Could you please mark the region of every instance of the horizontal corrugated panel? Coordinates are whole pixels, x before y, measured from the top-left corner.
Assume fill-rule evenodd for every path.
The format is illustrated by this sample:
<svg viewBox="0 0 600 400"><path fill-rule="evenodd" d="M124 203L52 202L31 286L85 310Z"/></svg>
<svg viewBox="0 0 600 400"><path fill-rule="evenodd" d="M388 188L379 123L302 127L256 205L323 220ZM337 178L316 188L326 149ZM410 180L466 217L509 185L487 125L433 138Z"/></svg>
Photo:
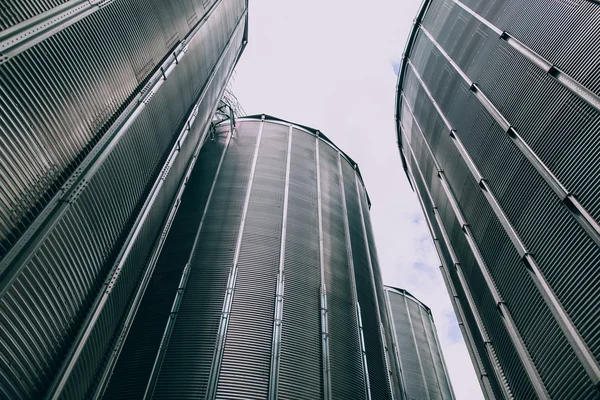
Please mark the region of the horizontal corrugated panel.
<svg viewBox="0 0 600 400"><path fill-rule="evenodd" d="M409 399L413 399L428 398L425 383L421 369L417 347L415 346L413 333L406 304L407 301L405 297L395 293L390 292L391 313L393 317L393 323L395 327L398 350L400 361L403 371L406 393Z"/></svg>
<svg viewBox="0 0 600 400"><path fill-rule="evenodd" d="M190 256L196 235L221 154L225 150L224 142L228 132L223 132L216 135L216 140L207 142L198 156L198 160L190 177L175 219L156 265L152 278L149 283L126 340L104 395L105 399L130 399L143 397L159 348L183 270Z"/></svg>
<svg viewBox="0 0 600 400"><path fill-rule="evenodd" d="M205 82L198 80L195 75L183 76L184 68L176 68L167 81L125 133L89 181L85 182L78 193L68 200L70 204L61 206L64 211L3 295L3 302L9 303L27 298L28 313L23 315L8 309L2 311L3 325L12 327L2 339L4 344L27 356L34 366L38 359L43 361L34 374L11 367L4 368L4 383L13 397L30 397L45 390L69 349L118 254L138 213L163 167L167 152L175 146L174 140L183 127L183 123L193 104L193 96L198 96ZM118 324L122 313L146 260L147 255L162 224L184 170L195 147L230 68L237 57L241 40L240 33L207 92L198 114L196 123L183 145L144 224L102 313L73 371L72 381L67 381L65 396L82 397L93 379ZM33 280L40 282L53 282L52 287L41 283L39 295L23 297L28 289L26 282ZM25 338L33 331L47 331L52 340L42 339L34 343ZM196 88L185 95L178 90L184 83ZM192 53L200 43L191 41L188 52ZM182 59L181 66L191 61L191 57ZM41 306L47 299L53 300L47 307ZM37 382L25 380L35 374ZM51 326L44 322L53 320Z"/></svg>
<svg viewBox="0 0 600 400"><path fill-rule="evenodd" d="M426 190L424 182L415 174L415 182L417 190L426 210L428 210L428 216L436 236L438 238L442 252L440 257L443 257L444 261L448 267L449 276L456 291L465 319L465 329L469 330L474 341L475 349L478 352L474 355L481 361L493 388L494 392L498 398L502 398L500 386L502 385L495 374L493 365L494 361L489 358L482 335L477 326L475 314L478 310L472 310L467 300L467 294L458 278L448 246L451 244L444 242L440 226L438 226L433 211L434 204L432 204ZM415 166L412 156L408 159L413 167ZM460 243L453 242L452 246L460 245Z"/></svg>
<svg viewBox="0 0 600 400"><path fill-rule="evenodd" d="M274 310L280 250L287 153L288 126L272 124L266 124L263 128L241 244L236 282L220 372L218 379L217 397L221 399L263 399L267 397L270 379L269 374L272 350ZM241 120L238 125L246 126Z"/></svg>
<svg viewBox="0 0 600 400"><path fill-rule="evenodd" d="M14 0L5 0L0 9L0 30L4 30L43 13L53 9L65 3L77 3L77 1L61 0L36 0L32 1Z"/></svg>
<svg viewBox="0 0 600 400"><path fill-rule="evenodd" d="M479 0L465 0L464 3L476 12L503 30L509 32L552 63L556 65L597 94L600 94L600 82L598 78L598 68L600 57L600 45L596 39L596 35L600 27L600 9L596 1L584 0L563 0L559 1L535 0L524 2L517 0L502 0L491 2Z"/></svg>
<svg viewBox="0 0 600 400"><path fill-rule="evenodd" d="M596 265L600 259L600 250L576 222L567 209L469 90L467 85L424 34L418 33L411 60L488 184L507 217L529 251L533 253L542 272L596 357L599 352L597 326L593 323L598 306L598 292L592 283L598 278ZM451 1L433 3L423 23L444 49L479 87L563 183L577 194L584 206L597 218L600 205L594 177L598 172L595 127L600 121L598 113L491 33L489 29ZM407 96L446 176L500 291L513 315L522 336L552 396L565 397L591 396L591 383L560 330L551 317L517 252L450 140L438 139L435 127L431 126L431 113L435 111L423 91L415 87L413 72L407 67ZM413 133L411 141L421 169L431 181L432 192L440 192L430 171L432 163ZM441 213L452 225L452 210L438 202ZM463 235L457 227L453 226L453 242ZM540 336L540 326L544 327L546 334Z"/></svg>
<svg viewBox="0 0 600 400"><path fill-rule="evenodd" d="M321 284L319 258L319 242L317 216L317 200L315 138L294 128L291 157L287 231L286 238L286 251L284 263L284 293L281 341L281 356L279 378L279 398L313 399L322 399L322 378L320 306L320 288Z"/></svg>
<svg viewBox="0 0 600 400"><path fill-rule="evenodd" d="M160 371L154 393L154 398L194 398L205 394L217 338L217 334L229 273L232 265L242 212L258 130L253 124L237 126L239 131L231 141L223 162L215 188L190 266L190 274L175 323ZM183 367L187 373L181 374Z"/></svg>
<svg viewBox="0 0 600 400"><path fill-rule="evenodd" d="M365 385L362 364L358 322L356 316L351 272L348 259L344 221L343 202L337 151L330 146L319 144L319 151L321 192L324 259L325 257L324 274L327 294L329 337L330 369L331 376L332 398L337 399L365 399ZM346 164L345 159L341 162Z"/></svg>
<svg viewBox="0 0 600 400"><path fill-rule="evenodd" d="M355 171L351 165L342 162L343 173L352 249L358 301L360 304L367 357L371 394L373 398L385 399L390 397L388 381L388 373L384 356L384 350L378 317L377 298L374 291L368 259L368 252L363 231L360 210L361 205L358 198Z"/></svg>

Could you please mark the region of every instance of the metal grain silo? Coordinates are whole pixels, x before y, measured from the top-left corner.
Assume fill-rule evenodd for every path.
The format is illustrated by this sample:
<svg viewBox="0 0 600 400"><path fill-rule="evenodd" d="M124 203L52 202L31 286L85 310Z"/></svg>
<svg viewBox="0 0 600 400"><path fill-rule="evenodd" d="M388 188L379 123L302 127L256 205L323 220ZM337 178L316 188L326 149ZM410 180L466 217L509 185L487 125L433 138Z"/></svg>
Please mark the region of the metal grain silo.
<svg viewBox="0 0 600 400"><path fill-rule="evenodd" d="M187 1L107 0L78 1L6 0L0 7L0 398L91 398L105 376L105 366L112 362L113 349L130 317L128 311L141 293L175 209L198 152L207 135L212 115L246 40L246 0Z"/></svg>
<svg viewBox="0 0 600 400"><path fill-rule="evenodd" d="M399 144L408 176L420 200L440 257L442 270L485 394L490 398L600 399L600 94L600 6L597 1L427 0L419 13L406 48L399 78L396 114Z"/></svg>
<svg viewBox="0 0 600 400"><path fill-rule="evenodd" d="M440 346L431 310L425 305L405 290L385 286L386 298L395 340L397 356L399 360L406 395L408 399L429 399L454 400L455 398Z"/></svg>
<svg viewBox="0 0 600 400"><path fill-rule="evenodd" d="M369 221L369 201L356 164L318 131L267 116L238 118L233 136L229 120L218 125L211 140L202 149L154 272L130 329L104 395L108 399L142 398L317 399L402 399L394 356L388 350L391 334Z"/></svg>

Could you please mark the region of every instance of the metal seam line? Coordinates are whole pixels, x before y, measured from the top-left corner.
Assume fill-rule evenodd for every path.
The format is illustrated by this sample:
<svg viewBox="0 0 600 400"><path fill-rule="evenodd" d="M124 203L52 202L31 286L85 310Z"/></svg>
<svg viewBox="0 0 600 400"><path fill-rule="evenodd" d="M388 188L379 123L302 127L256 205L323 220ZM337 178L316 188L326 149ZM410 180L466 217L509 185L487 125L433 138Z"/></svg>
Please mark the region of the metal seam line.
<svg viewBox="0 0 600 400"><path fill-rule="evenodd" d="M383 347L383 354L385 362L388 376L386 377L389 387L388 387L393 400L395 397L395 393L393 388L391 372L388 357L388 349L381 319L381 313L377 293L372 262L370 252L370 246L369 246L365 220L360 193L360 187L358 181L358 176L356 172L356 163L354 166L355 170L354 174L357 196L358 205L361 219L361 222L364 239L364 243L367 257L367 262L373 291L374 301L376 308L376 314L381 343Z"/></svg>
<svg viewBox="0 0 600 400"><path fill-rule="evenodd" d="M225 296L218 330L217 339L209 376L209 380L207 386L206 399L211 400L216 398L218 383L228 326L231 309L237 276L238 264L249 205L253 183L258 157L264 125L264 114L261 119L261 123L256 141L255 149L249 176L248 186L244 202L232 267L229 274Z"/></svg>
<svg viewBox="0 0 600 400"><path fill-rule="evenodd" d="M204 132L193 154L182 183L177 193L176 198L168 216L167 221L160 237L159 242L155 247L141 282L134 298L134 302L126 318L120 335L112 350L96 389L95 398L102 397L103 393L106 388L106 384L111 374L119 356L137 312L145 291L154 271L157 262L175 217L176 213L180 206L183 193L187 186L189 178L195 165L199 153L204 143L204 139L208 136ZM182 283L185 290L185 282L181 281L180 287ZM189 125L187 129L192 129ZM210 130L208 126L206 130ZM218 105L217 103L214 108Z"/></svg>
<svg viewBox="0 0 600 400"><path fill-rule="evenodd" d="M293 131L291 124L288 133L288 143L286 164L285 183L283 206L283 211L279 263L279 267L277 279L274 320L271 359L268 399L273 400L277 400L278 396L278 385L279 369L281 346L282 320L284 288L284 267L287 227L287 219L289 199L289 191L291 160L292 138Z"/></svg>
<svg viewBox="0 0 600 400"><path fill-rule="evenodd" d="M439 257L444 274L447 278L452 296L463 322L462 327L469 335L471 342L471 349L475 360L475 364L479 365L482 372L481 377L485 376L485 382L489 383L489 379L481 362L475 355L476 353L473 349L476 347L474 343L473 334L470 327L464 324L465 316L460 300L453 283L448 266L445 261L441 247L443 241L450 255L451 260L459 278L459 282L465 294L466 299L476 324L477 329L482 340L499 384L505 383L501 366L497 362L494 355L493 343L488 337L480 317L478 310L475 306L469 289L462 275L461 266L457 258L438 213L432 196L428 188L424 186L433 208L434 215L442 236L442 240L436 235L431 221L419 192L416 192L427 223L433 238L435 247ZM512 398L507 387L500 385L507 400ZM490 387L488 391L492 392L491 399L495 397ZM424 180L422 174L420 179ZM414 175L412 169L410 173Z"/></svg>
<svg viewBox="0 0 600 400"><path fill-rule="evenodd" d="M69 178L40 214L11 249L9 253L0 261L0 273L8 269L9 265L19 262L18 268L12 267L10 272L12 275L0 290L0 296L2 295L21 269L31 258L38 247L70 205L75 201L81 190L92 178L102 163L109 155L131 125L156 92L162 86L164 79L158 69L149 79L148 83L142 88L134 100L132 100ZM172 54L162 63L167 77L177 65L175 61L178 55L180 60L186 53L188 49L187 43L193 39L212 12L213 7L175 49ZM245 10L234 29L229 42L212 71L209 79L200 96L202 100L206 94L206 89L212 81L227 52L231 45L231 39L241 26L247 11ZM214 7L218 4L223 0L217 0Z"/></svg>
<svg viewBox="0 0 600 400"><path fill-rule="evenodd" d="M359 302L357 300L356 307L358 316L358 320L360 337L360 343L362 355L363 363L365 367L365 375L368 400L372 399L371 398L371 393L369 377L366 352L364 337L364 333L361 314L361 310Z"/></svg>
<svg viewBox="0 0 600 400"><path fill-rule="evenodd" d="M215 75L231 45L231 40L224 50L215 68L192 110L183 128L151 190L126 241L126 245L122 249L116 262L104 283L104 289L96 300L92 309L83 325L84 329L82 329L75 340L74 344L69 352L61 369L50 389L47 397L55 399L59 397L88 339L90 334L106 303L114 285L137 238L167 177L171 167L180 153L181 146L186 140L198 113L199 105L203 101L209 87L213 80ZM235 36L238 26L231 37ZM202 135L206 135L206 129ZM95 168L92 173L99 169Z"/></svg>
<svg viewBox="0 0 600 400"><path fill-rule="evenodd" d="M555 193L561 200L574 218L595 243L600 247L600 225L595 221L591 215L579 202L574 194L566 189L565 187L520 135L517 131L480 89L478 85L470 80L468 77L437 42L429 32L421 25L420 30L425 33L432 43L460 75L470 87L470 90L478 100L514 143L523 155L538 172Z"/></svg>
<svg viewBox="0 0 600 400"><path fill-rule="evenodd" d="M500 29L458 0L452 0L468 13L486 26L517 51L535 65L555 79L571 92L586 102L598 111L600 111L600 97L575 79L547 60L537 53L532 49L517 39L509 33Z"/></svg>
<svg viewBox="0 0 600 400"><path fill-rule="evenodd" d="M495 396L493 392L487 372L475 349L474 339L471 330L466 326L464 312L461 305L459 304L460 300L455 290L453 283L449 281L449 279L444 262L440 260L440 271L446 287L451 294L451 301L456 315L459 328L462 334L465 339L465 343L476 372L479 375L480 385L487 399L494 399ZM438 348L440 348L438 339Z"/></svg>
<svg viewBox="0 0 600 400"><path fill-rule="evenodd" d="M402 386L403 393L402 394L402 399L408 399L408 395L406 393L404 369L400 352L399 346L397 343L397 333L393 315L393 310L391 304L389 293L389 289L384 288L384 292L386 300L388 307L388 311L392 329L393 336L393 343L395 354L397 360L398 368Z"/></svg>
<svg viewBox="0 0 600 400"><path fill-rule="evenodd" d="M429 393L428 385L426 380L421 357L414 329L414 327L410 313L410 309L408 303L408 299L403 296L403 301L404 301L408 319L410 328L411 330L411 334L417 355L417 359L419 364L419 368L421 373L421 376L424 386L426 397L428 400L432 399Z"/></svg>
<svg viewBox="0 0 600 400"><path fill-rule="evenodd" d="M340 151L338 149L338 161L339 181L341 189L342 205L344 220L344 231L346 242L348 264L351 277L352 292L353 296L359 340L359 344L361 351L361 359L363 370L363 376L367 400L371 400L371 394L368 369L364 339L362 329L362 323L360 313L360 307L358 301L358 295L356 285L356 281L354 269L353 257L349 226L348 215L342 165L341 163L342 156Z"/></svg>
<svg viewBox="0 0 600 400"><path fill-rule="evenodd" d="M493 363L494 373L502 389L505 398L513 398L510 394L510 388L506 381L506 386L501 384L504 383L504 374L502 368L496 359L495 352L492 341L489 337L482 320L479 311L476 306L469 286L463 273L462 266L456 257L449 238L437 207L434 207L433 212L444 242L451 255L459 282L465 294L465 298L472 312L475 321L491 363ZM509 332L509 336L514 344L514 339ZM521 353L518 353L520 358Z"/></svg>
<svg viewBox="0 0 600 400"><path fill-rule="evenodd" d="M148 381L143 398L151 398L158 378L170 339L187 284L192 261L206 217L218 179L231 139L234 131L230 131L218 164L212 184L210 189L199 225L187 262L181 277L180 284L173 302L171 310L160 344Z"/></svg>
<svg viewBox="0 0 600 400"><path fill-rule="evenodd" d="M588 375L595 382L600 382L600 367L592 353L544 276L531 253L524 244L502 209L486 180L481 174L462 143L456 130L447 124L453 143L462 157L471 173L506 233L527 269L531 278L553 316ZM400 95L405 99L405 104L438 170L442 171L420 125L415 116L403 92ZM414 74L437 111L441 111L426 85L415 69Z"/></svg>
<svg viewBox="0 0 600 400"><path fill-rule="evenodd" d="M464 324L465 317L460 300L450 276L449 269L442 250L440 239L435 231L422 198L420 192L416 191L417 197L420 205L433 241L439 261L443 279L450 294L452 302L456 312L459 326L466 333L467 341L468 349L473 352L472 355L473 363L480 369L480 377L487 379L487 374L480 360L476 356L474 340L472 335L471 328ZM453 264L456 257L452 248L448 248ZM426 188L428 196L433 207L434 213L436 208L430 193ZM486 341L481 330L482 341ZM471 308L473 314L476 310ZM416 183L413 183L414 187L417 187ZM494 396L489 397L493 398Z"/></svg>
<svg viewBox="0 0 600 400"><path fill-rule="evenodd" d="M64 364L49 391L48 398L58 398L77 361L106 302L129 254L158 195L176 158L181 152L181 146L185 141L198 113L199 104L203 101L209 87L231 44L230 42L222 54L198 100L192 110L184 127L170 153L161 172L158 176L142 209L126 241L127 245L123 247L116 262L104 283L105 288L97 298L92 309L83 325L84 329L80 331L67 357L68 362ZM238 25L232 36L237 32ZM202 135L206 135L206 129Z"/></svg>
<svg viewBox="0 0 600 400"><path fill-rule="evenodd" d="M434 341L440 358L442 369L444 373L445 380L448 386L450 393L450 400L455 400L455 394L452 386L449 380L449 375L446 363L444 358L439 339L437 332L437 329L435 329L435 325L433 319L432 313L429 313L429 322L432 327L433 337L433 341Z"/></svg>
<svg viewBox="0 0 600 400"><path fill-rule="evenodd" d="M11 58L60 31L99 10L112 2L114 0L72 0L67 2L19 23L7 29L0 33L0 65Z"/></svg>
<svg viewBox="0 0 600 400"><path fill-rule="evenodd" d="M328 312L326 288L325 277L325 264L322 221L322 204L321 189L320 166L319 144L320 140L319 135L319 131L315 133L316 158L317 202L318 210L319 253L321 280L321 310L322 363L324 400L331 400L331 379L330 370L329 347L328 322Z"/></svg>
<svg viewBox="0 0 600 400"><path fill-rule="evenodd" d="M473 255L483 276L489 291L493 298L505 327L513 343L521 361L539 398L543 399L550 398L534 364L533 363L518 331L514 326L514 322L506 305L498 293L494 283L490 276L482 257L471 235L469 227L463 217L461 212L456 203L452 193L444 178L443 172L437 172L439 177L444 191L452 208L456 218L460 225ZM441 223L441 218L436 208L433 209L442 234L446 243L450 243ZM451 252L459 277L465 280L454 252ZM466 294L468 292L468 287L465 282L460 282ZM416 166L422 181L426 182L418 165ZM412 157L416 160L412 147L409 146ZM430 193L428 193L431 198L433 205L434 203ZM452 249L448 244L447 248Z"/></svg>
<svg viewBox="0 0 600 400"><path fill-rule="evenodd" d="M435 331L435 326L432 318L430 312L426 312L427 318L423 317L423 307L418 304L419 309L419 313L424 332L426 338L432 364L434 371L435 378L439 388L442 390L442 381L439 369L435 362L434 357L435 352L432 346L432 342L433 338L429 334L425 325L426 318L433 331ZM441 361L441 355L440 358Z"/></svg>

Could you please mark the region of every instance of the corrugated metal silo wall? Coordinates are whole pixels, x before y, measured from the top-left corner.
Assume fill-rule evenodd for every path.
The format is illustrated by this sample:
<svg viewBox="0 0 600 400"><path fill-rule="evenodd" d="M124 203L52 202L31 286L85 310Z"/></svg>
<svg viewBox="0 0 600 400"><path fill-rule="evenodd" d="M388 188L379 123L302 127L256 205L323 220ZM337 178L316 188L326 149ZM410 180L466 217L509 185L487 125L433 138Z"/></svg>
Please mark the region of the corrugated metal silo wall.
<svg viewBox="0 0 600 400"><path fill-rule="evenodd" d="M398 354L404 378L403 380L408 398L454 399L454 396L437 338L436 328L430 310L409 294L401 290L386 287L385 289L398 348Z"/></svg>
<svg viewBox="0 0 600 400"><path fill-rule="evenodd" d="M450 241L440 245L447 265L447 273L465 309L476 307L469 326L473 336L489 335L488 350L479 348L481 358L486 359L496 386L516 398L538 397L592 399L600 398L600 325L597 318L600 307L600 183L600 62L600 5L591 1L523 1L433 0L415 28L416 34L404 64L398 100L402 150L417 190L439 242Z"/></svg>
<svg viewBox="0 0 600 400"><path fill-rule="evenodd" d="M77 399L91 396L126 317L127 310L157 242L170 223L167 218L177 204L185 176L192 166L218 100L244 45L246 20L246 2L242 0L195 1L185 2L129 0L99 3L89 2L10 2L0 22L6 28L0 36L3 52L0 67L2 151L0 218L0 274L2 333L1 338L0 393L7 398L35 398L45 394ZM47 35L38 40L35 35L46 30ZM70 25L63 22L77 16Z"/></svg>
<svg viewBox="0 0 600 400"><path fill-rule="evenodd" d="M366 258L366 241L362 235L352 242L346 235L347 228L363 235L358 195L365 196L365 190L353 166L342 153L312 131L281 121L248 117L238 120L234 136L229 137L229 121L220 125L215 140L206 144L189 182L200 186L193 192L187 191L166 243L155 273L141 304L106 392L105 398L130 398L144 392L147 385L153 398L207 397L250 399L278 398L311 399L323 398L327 389L335 399L365 399L367 389L357 303L360 302L372 399L390 398L381 332L376 321L373 283ZM322 320L323 306L328 318L324 341ZM167 261L173 252L182 252L175 262ZM277 305L278 294L283 294L282 308ZM325 374L324 361L328 361L329 374ZM368 207L363 207L364 218L368 219ZM322 304L323 286L327 301ZM197 237L192 245L189 236ZM160 284L166 278L170 284Z"/></svg>

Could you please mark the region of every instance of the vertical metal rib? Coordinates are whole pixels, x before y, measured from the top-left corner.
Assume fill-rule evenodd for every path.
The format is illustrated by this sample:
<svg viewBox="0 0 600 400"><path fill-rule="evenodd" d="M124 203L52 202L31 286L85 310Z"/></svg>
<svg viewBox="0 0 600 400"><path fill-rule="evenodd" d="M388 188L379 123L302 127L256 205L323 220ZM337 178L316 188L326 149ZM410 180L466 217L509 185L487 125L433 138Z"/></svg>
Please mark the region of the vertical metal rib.
<svg viewBox="0 0 600 400"><path fill-rule="evenodd" d="M6 61L58 32L79 21L112 2L114 0L71 0L0 32L0 65Z"/></svg>
<svg viewBox="0 0 600 400"><path fill-rule="evenodd" d="M112 291L114 285L128 257L161 190L171 168L180 153L198 113L199 105L203 100L211 83L231 44L230 42L219 59L205 87L187 119L184 126L171 150L165 163L152 188L120 253L104 284L103 290L96 300L81 330L54 381L46 397L53 400L59 398L88 339ZM103 149L103 154L107 156L120 136L130 124L124 124L119 131L119 135ZM84 174L84 182L90 178L100 166L99 157ZM208 129L205 128L195 150L196 154L206 137ZM68 191L63 197L69 196L69 200L63 203L62 213L68 206L74 199ZM163 83L165 78L159 81L158 87ZM37 241L39 245L41 239Z"/></svg>
<svg viewBox="0 0 600 400"><path fill-rule="evenodd" d="M387 371L387 375L386 379L388 383L388 388L393 400L395 398L395 394L392 383L392 379L389 361L387 341L385 336L381 319L381 312L377 294L376 283L374 276L373 266L371 258L370 247L368 241L368 236L366 228L365 218L361 196L361 192L359 182L358 175L355 171L354 175L356 188L358 205L361 221L368 266L371 280L371 285L373 289L373 296L376 308L377 318L383 353Z"/></svg>
<svg viewBox="0 0 600 400"><path fill-rule="evenodd" d="M428 400L431 400L431 397L429 393L428 385L426 380L419 348L417 341L413 323L408 303L407 299L403 296L403 300L405 304L408 319L415 350L417 354L417 359L419 364L419 368L421 373L421 377L423 381L423 385Z"/></svg>
<svg viewBox="0 0 600 400"><path fill-rule="evenodd" d="M522 55L539 68L554 78L566 88L598 111L600 111L600 97L576 80L564 72L559 68L538 54L526 45L507 32L500 29L467 6L458 0L452 0L460 7L499 36L501 39L505 41Z"/></svg>
<svg viewBox="0 0 600 400"><path fill-rule="evenodd" d="M319 135L319 131L317 131L315 140L316 144L316 167L317 189L318 217L319 245L319 254L321 273L321 320L322 350L323 388L324 400L331 400L331 380L330 371L329 348L328 322L327 299L325 279L325 264L323 236L321 187L320 166L319 144L320 140Z"/></svg>
<svg viewBox="0 0 600 400"><path fill-rule="evenodd" d="M458 273L460 265L448 238L441 220L438 220L437 209L428 188L424 186L429 199L433 207L434 215L442 236L441 240L437 235L424 204L420 192L416 192L420 204L435 245L441 265L442 276L449 292L456 312L457 319L460 327L466 340L467 346L474 364L478 369L484 392L488 395L487 399L494 399L495 396L489 382L489 378L485 369L481 362L477 357L478 354L471 329L465 323L465 315L457 293L451 278L449 267L446 262L441 247L441 243L444 243L451 257L454 266ZM468 286L460 279L461 275L459 275L459 282L465 294L469 307L472 312L480 336L485 345L486 351L498 382L503 391L504 398L508 400L512 398L509 388L505 386L502 369L495 359L493 345L487 336L476 307L473 303ZM411 169L409 177L416 176Z"/></svg>
<svg viewBox="0 0 600 400"><path fill-rule="evenodd" d="M168 216L158 244L154 248L148 264L149 266L145 272L141 282L134 297L134 301L128 313L122 330L110 356L106 366L101 377L94 397L102 397L102 396L114 367L117 361L136 314L145 292L147 286L154 272L155 267L178 209L181 202L181 198L187 186L188 180L193 170L199 154L206 140L207 136L206 131L200 139L189 164L181 185L176 196L175 204L171 209ZM229 137L225 146L224 154L228 146L230 137ZM215 180L220 168L220 162L216 173ZM217 108L218 102L214 107L213 111ZM224 91L225 86L221 91L221 96ZM210 202L211 191L208 198ZM210 130L210 125L205 129Z"/></svg>
<svg viewBox="0 0 600 400"><path fill-rule="evenodd" d="M342 157L341 152L338 151L338 162L339 180L341 188L342 205L344 218L344 232L346 241L347 259L351 277L352 295L355 304L355 308L360 344L363 373L363 377L365 386L365 392L368 400L371 400L371 394L368 369L362 326L362 320L360 314L360 307L358 301L358 295L357 291L352 249L349 225L344 182L342 166Z"/></svg>
<svg viewBox="0 0 600 400"><path fill-rule="evenodd" d="M171 310L160 344L152 369L144 395L144 399L152 397L154 390L170 338L185 290L192 258L198 243L201 232L220 172L226 154L234 131L230 131L214 177L197 231L190 253L189 257L183 272L181 279Z"/></svg>
<svg viewBox="0 0 600 400"><path fill-rule="evenodd" d="M250 172L248 186L244 203L232 267L228 279L226 292L217 335L217 341L210 371L206 395L206 400L211 400L215 399L216 395L218 379L220 371L227 331L237 275L237 268L241 247L252 187L264 125L264 115L263 115L257 139Z"/></svg>
<svg viewBox="0 0 600 400"><path fill-rule="evenodd" d="M289 128L285 180L285 184L283 206L283 211L279 265L277 280L273 334L269 386L269 400L277 400L278 396L278 384L281 343L282 319L284 291L284 267L288 209L291 157L292 136L293 130L291 124Z"/></svg>
<svg viewBox="0 0 600 400"><path fill-rule="evenodd" d="M516 349L520 359L537 394L542 399L549 398L547 391L515 326L511 316L504 302L498 292L491 277L483 259L470 233L470 229L463 216L457 204L453 194L445 181L443 172L439 171L437 176L441 179L442 186L457 220L461 227L471 250L474 256L488 288L502 317L502 320ZM450 243L436 208L434 208L436 219L448 248L451 248ZM451 252L455 265L460 278L464 279L460 270L458 260L453 252ZM417 170L422 181L426 182L422 173L417 164ZM468 288L465 281L460 282L467 294ZM416 160L412 147L408 145L412 157ZM433 204L435 204L428 190L428 194L431 198Z"/></svg>
<svg viewBox="0 0 600 400"><path fill-rule="evenodd" d="M597 245L600 246L600 225L581 204L574 193L569 192L566 188L539 157L498 109L481 90L462 70L446 52L430 33L420 24L420 29L469 86L477 99L504 131L539 174L561 200L577 222ZM548 73L564 84L574 81L563 73L557 68L552 66ZM589 360L584 362L584 367L594 381L600 383L600 375L595 375L597 366L591 367ZM579 89L575 93L582 97L583 89ZM523 44L520 48L526 48ZM600 98L598 104L600 108Z"/></svg>
<svg viewBox="0 0 600 400"><path fill-rule="evenodd" d="M403 368L399 345L397 343L397 335L396 326L393 315L391 303L388 289L384 287L384 291L387 304L388 308L388 312L391 323L391 325L393 336L392 340L395 357L397 361L397 368L399 372L401 384L403 392L400 397L404 400L408 398L406 392L406 388L405 384L406 380L404 374L404 368Z"/></svg>
<svg viewBox="0 0 600 400"><path fill-rule="evenodd" d="M526 267L529 274L550 312L562 331L586 372L594 382L600 383L600 366L566 311L544 276L533 256L522 241L498 202L487 182L478 169L460 139L456 130L445 121L450 132L452 142L462 157L472 175L478 184L479 188L485 197ZM406 105L426 147L438 171L442 171L420 125L403 93L401 93ZM411 63L414 73L421 86L439 114L443 115L442 111L419 74Z"/></svg>
<svg viewBox="0 0 600 400"><path fill-rule="evenodd" d="M430 355L432 359L432 364L434 371L434 375L436 379L438 387L442 388L442 382L445 375L442 374L446 371L440 371L439 367L433 358L433 356L439 349L436 343L435 351L432 346L434 338L429 336L428 330L425 325L426 319L432 327L432 332L436 331L432 315L430 311L424 313L426 316L422 315L424 314L423 307L419 306L419 313L424 332L428 347ZM443 360L441 350L439 353L443 364Z"/></svg>
<svg viewBox="0 0 600 400"><path fill-rule="evenodd" d="M437 329L432 329L433 335L432 339L436 346L436 350L440 357L442 369L443 369L441 376L445 377L448 381L448 385L450 392L450 400L455 400L456 398L453 388L449 381L449 375L447 367L442 351L437 331ZM431 313L428 314L429 321L433 328L434 324L433 317ZM432 352L433 355L433 349ZM437 372L437 367L436 370Z"/></svg>
<svg viewBox="0 0 600 400"><path fill-rule="evenodd" d="M18 275L20 271L31 259L36 251L74 201L81 191L77 189L87 184L132 124L162 85L166 79L177 66L188 50L186 43L190 42L200 30L215 9L222 0L217 0L211 8L188 34L173 50L172 54L167 57L162 64L148 80L147 84L141 89L137 95L126 107L111 126L73 173L57 195L53 197L33 223L0 262L0 272L9 271L10 276L0 290L2 296L12 282ZM212 71L199 99L199 104L205 96L206 91L223 61L228 50L232 45L230 41ZM244 11L237 24L234 33L241 27L248 12ZM176 143L181 143L179 138Z"/></svg>

